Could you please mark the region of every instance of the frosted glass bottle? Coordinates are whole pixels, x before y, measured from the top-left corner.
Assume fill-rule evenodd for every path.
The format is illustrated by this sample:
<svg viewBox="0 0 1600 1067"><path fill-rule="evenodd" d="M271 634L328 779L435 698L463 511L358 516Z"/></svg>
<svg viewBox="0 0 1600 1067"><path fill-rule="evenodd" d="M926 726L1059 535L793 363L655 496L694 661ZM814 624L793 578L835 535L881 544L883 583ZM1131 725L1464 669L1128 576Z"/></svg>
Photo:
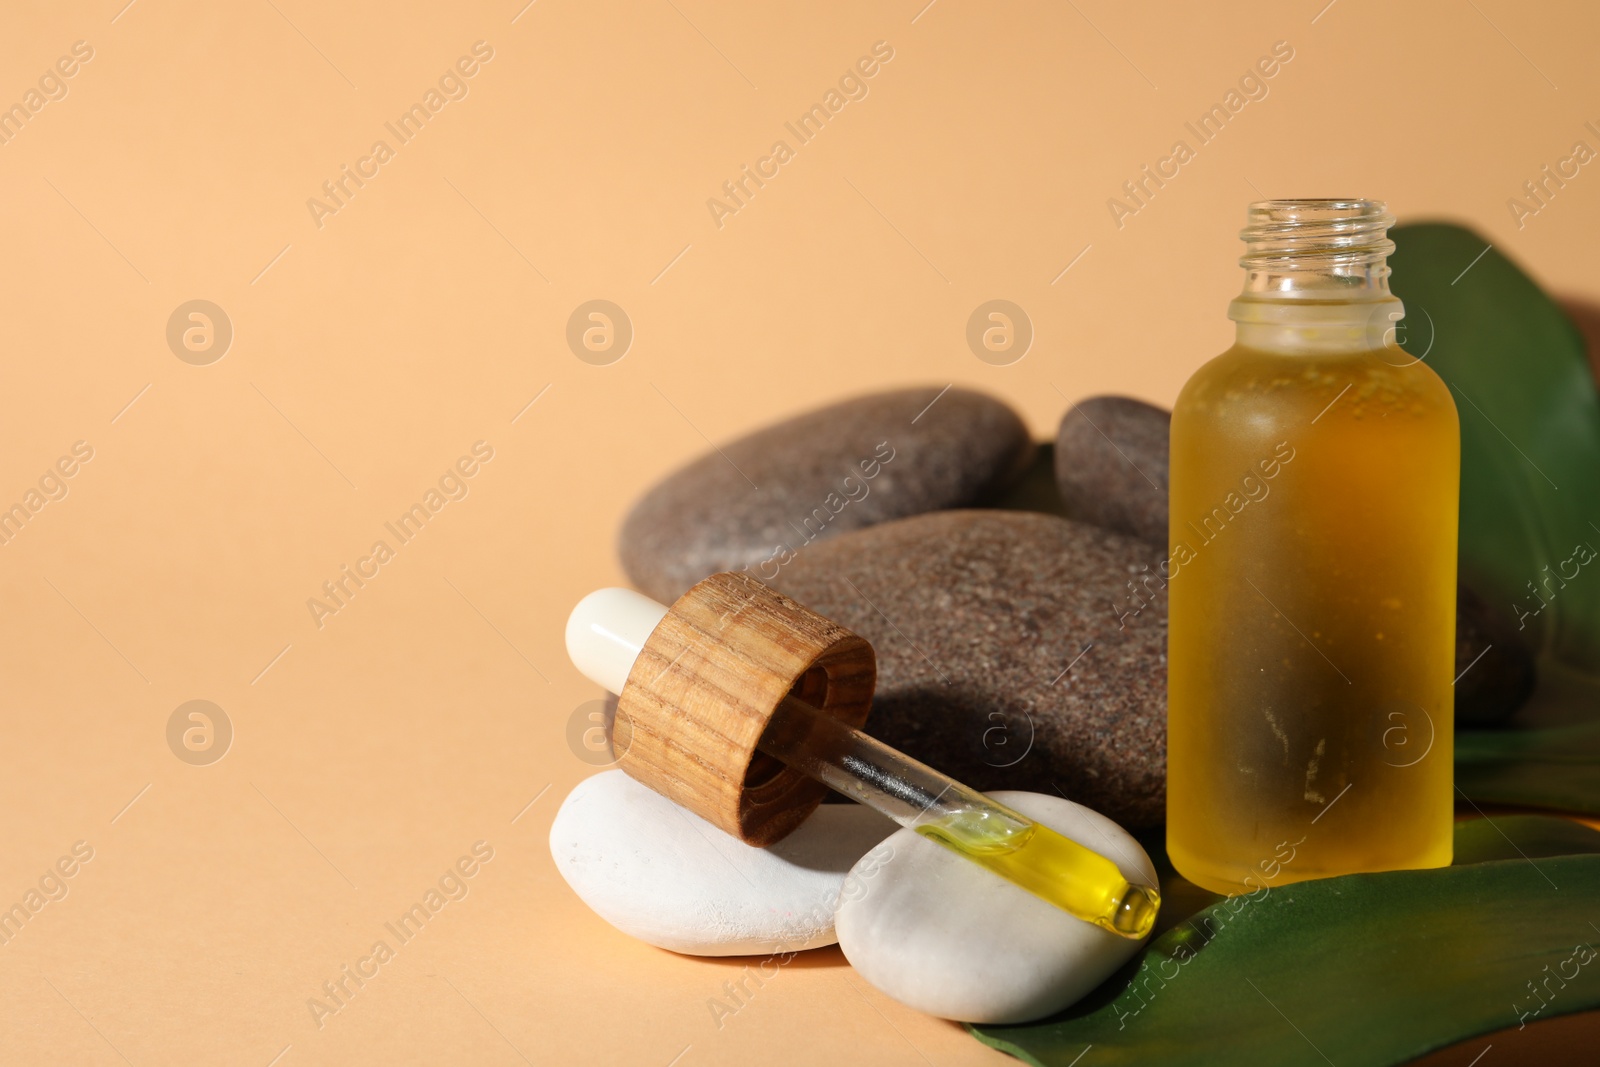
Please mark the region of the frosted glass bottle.
<svg viewBox="0 0 1600 1067"><path fill-rule="evenodd" d="M1388 290L1389 216L1382 203L1362 199L1257 202L1248 211L1245 291L1230 304L1237 344L1193 374L1174 407L1171 436L1169 602L1168 850L1179 873L1214 892L1239 893L1336 874L1448 865L1452 855L1453 672L1460 429L1450 390L1429 367L1394 344L1402 306Z"/></svg>

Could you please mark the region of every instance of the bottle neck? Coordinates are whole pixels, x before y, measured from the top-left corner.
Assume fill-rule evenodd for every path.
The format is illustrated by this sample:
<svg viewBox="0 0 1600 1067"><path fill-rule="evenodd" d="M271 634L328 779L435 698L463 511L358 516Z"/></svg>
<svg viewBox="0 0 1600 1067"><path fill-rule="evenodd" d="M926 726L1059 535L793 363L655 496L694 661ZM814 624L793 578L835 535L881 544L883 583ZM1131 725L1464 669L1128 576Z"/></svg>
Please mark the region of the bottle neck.
<svg viewBox="0 0 1600 1067"><path fill-rule="evenodd" d="M1230 304L1229 317L1237 323L1237 343L1256 349L1294 353L1322 353L1375 350L1394 345L1395 323L1403 316L1403 304L1389 292L1387 256L1395 247L1385 234L1393 219L1380 202L1363 200L1287 200L1255 203L1249 208L1249 224L1241 234L1248 246L1240 262L1247 272L1243 292Z"/></svg>
<svg viewBox="0 0 1600 1067"><path fill-rule="evenodd" d="M1399 299L1386 293L1379 298L1361 300L1291 301L1235 299L1230 305L1229 315L1236 323L1236 344L1261 351L1312 354L1372 351L1395 347L1397 323L1404 315L1404 306Z"/></svg>

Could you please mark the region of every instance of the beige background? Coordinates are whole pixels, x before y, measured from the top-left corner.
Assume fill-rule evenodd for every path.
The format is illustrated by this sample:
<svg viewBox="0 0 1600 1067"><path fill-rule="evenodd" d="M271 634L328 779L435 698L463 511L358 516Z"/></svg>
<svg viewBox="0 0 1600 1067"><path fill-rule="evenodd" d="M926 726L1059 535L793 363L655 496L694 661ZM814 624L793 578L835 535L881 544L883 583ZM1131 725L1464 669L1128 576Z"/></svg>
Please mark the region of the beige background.
<svg viewBox="0 0 1600 1067"><path fill-rule="evenodd" d="M0 507L16 502L80 439L95 454L0 552L1 903L19 900L80 839L95 855L0 953L0 1063L71 1063L604 1062L695 1065L764 1062L982 1063L1003 1057L867 988L832 950L790 965L719 1031L705 1005L742 964L684 960L630 941L587 913L552 868L544 837L559 800L589 770L566 747L568 715L597 692L564 661L561 623L581 593L620 580L610 541L629 500L667 470L716 442L810 405L891 384L961 382L1009 398L1046 437L1070 399L1110 390L1168 403L1195 365L1227 344L1243 205L1263 194L1386 197L1399 216L1465 218L1555 290L1600 298L1593 257L1600 179L1587 168L1519 231L1505 201L1600 122L1596 11L1588 5L1472 2L988 5L923 2L776 7L672 0L417 5L111 0L89 4L10 4L0 16L0 103L18 100L80 39L94 55L0 152L5 417L0 422ZM470 887L319 1030L305 1004L478 839L495 850ZM319 630L305 604L480 439L495 455L432 523ZM1229 126L1119 230L1105 204L1281 39L1295 55ZM705 204L880 40L894 49L867 89L719 229ZM306 205L480 39L494 58L336 214L316 225ZM1037 332L1027 357L1005 368L979 362L963 340L968 314L991 297L1021 304ZM619 303L637 332L625 359L603 368L577 360L563 338L572 309L595 297ZM197 297L223 307L237 333L224 358L204 367L179 361L164 340L173 309ZM167 718L191 698L218 703L237 734L220 763L186 766L166 745Z"/></svg>

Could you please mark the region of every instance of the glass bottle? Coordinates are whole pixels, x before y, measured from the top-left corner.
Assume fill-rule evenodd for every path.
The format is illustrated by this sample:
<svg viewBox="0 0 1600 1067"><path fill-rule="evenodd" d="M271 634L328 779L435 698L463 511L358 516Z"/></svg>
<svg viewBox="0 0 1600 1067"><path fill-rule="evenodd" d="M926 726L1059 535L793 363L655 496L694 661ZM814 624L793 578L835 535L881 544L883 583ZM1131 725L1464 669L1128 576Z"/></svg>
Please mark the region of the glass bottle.
<svg viewBox="0 0 1600 1067"><path fill-rule="evenodd" d="M1177 399L1171 425L1169 603L1168 848L1177 871L1207 889L1232 895L1340 873L1446 866L1452 859L1453 671L1459 477L1459 425L1450 390L1428 366L1395 344L1402 305L1387 289L1390 216L1381 202L1365 200L1286 200L1252 204L1247 215L1244 292L1229 305L1237 343L1194 373Z"/></svg>

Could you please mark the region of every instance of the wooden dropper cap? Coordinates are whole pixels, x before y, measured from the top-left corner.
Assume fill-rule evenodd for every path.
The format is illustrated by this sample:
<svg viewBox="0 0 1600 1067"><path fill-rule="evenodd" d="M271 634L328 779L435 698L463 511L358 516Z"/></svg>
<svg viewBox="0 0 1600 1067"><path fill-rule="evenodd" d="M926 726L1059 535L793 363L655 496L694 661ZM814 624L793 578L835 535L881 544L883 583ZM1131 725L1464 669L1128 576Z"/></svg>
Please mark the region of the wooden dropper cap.
<svg viewBox="0 0 1600 1067"><path fill-rule="evenodd" d="M619 766L628 774L747 843L762 847L775 843L804 821L822 800L826 787L756 748L777 705L791 693L819 711L857 729L865 723L875 683L875 655L867 640L738 571L707 577L672 604L643 645L620 692L612 739Z"/></svg>

